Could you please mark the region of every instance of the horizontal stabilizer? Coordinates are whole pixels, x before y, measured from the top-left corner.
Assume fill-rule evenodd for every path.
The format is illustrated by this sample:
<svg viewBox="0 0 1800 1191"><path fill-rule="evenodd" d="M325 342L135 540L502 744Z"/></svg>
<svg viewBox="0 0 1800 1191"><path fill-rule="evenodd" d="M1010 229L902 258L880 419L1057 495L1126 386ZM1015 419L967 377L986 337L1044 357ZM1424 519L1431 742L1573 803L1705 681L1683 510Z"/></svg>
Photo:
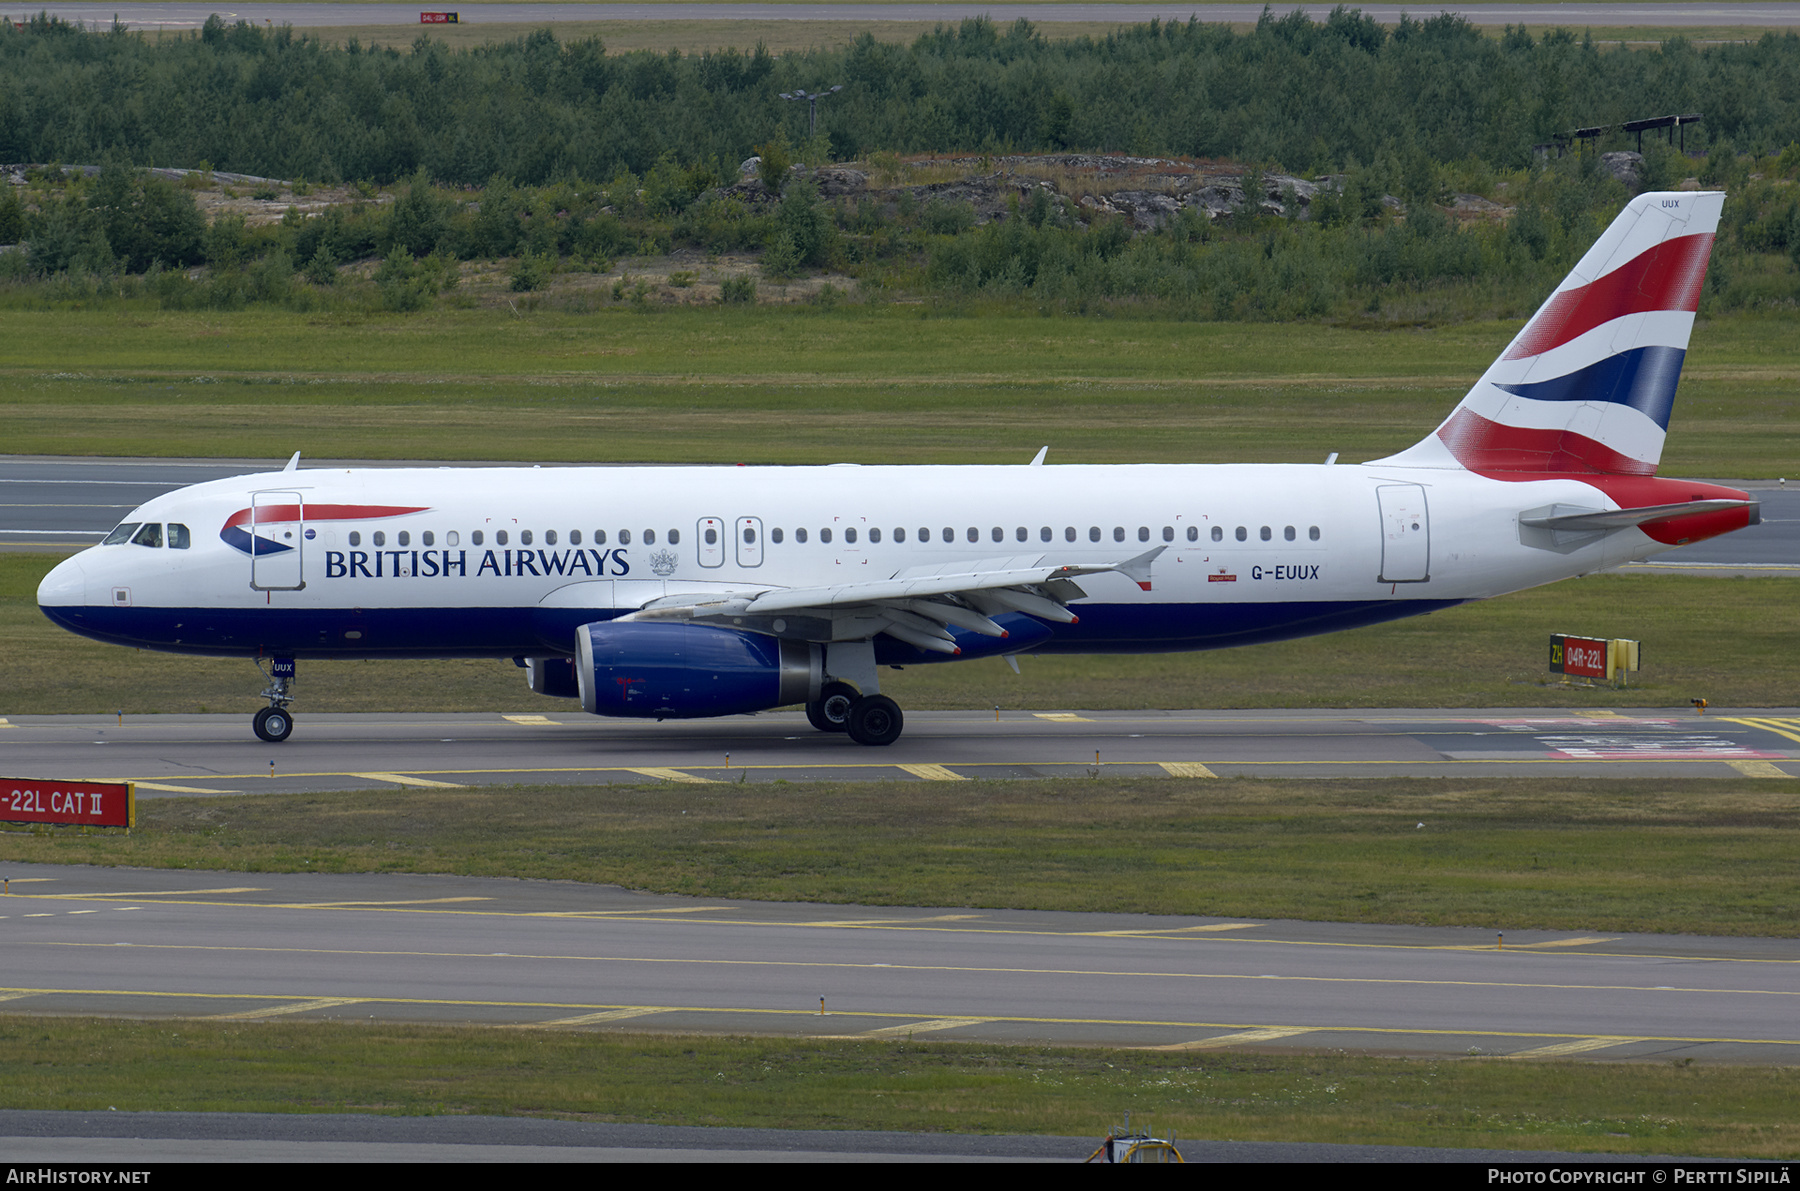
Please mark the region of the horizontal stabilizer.
<svg viewBox="0 0 1800 1191"><path fill-rule="evenodd" d="M1521 515L1519 524L1532 528L1562 531L1610 532L1625 528L1696 514L1750 507L1752 512L1749 524L1759 524L1759 502L1741 500L1713 499L1613 510L1585 510L1561 511L1567 506L1553 506L1550 511L1537 510Z"/></svg>

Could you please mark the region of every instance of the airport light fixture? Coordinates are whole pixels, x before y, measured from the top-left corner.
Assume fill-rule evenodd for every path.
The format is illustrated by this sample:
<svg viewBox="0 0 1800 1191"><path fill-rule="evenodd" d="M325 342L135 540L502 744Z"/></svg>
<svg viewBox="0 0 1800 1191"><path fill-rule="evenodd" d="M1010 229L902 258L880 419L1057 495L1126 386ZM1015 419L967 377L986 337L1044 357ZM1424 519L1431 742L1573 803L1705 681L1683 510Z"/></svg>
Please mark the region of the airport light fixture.
<svg viewBox="0 0 1800 1191"><path fill-rule="evenodd" d="M809 103L810 125L809 136L817 136L817 103L820 98L843 89L843 85L839 84L817 92L810 93L800 90L780 94L781 98L792 101L805 100Z"/></svg>

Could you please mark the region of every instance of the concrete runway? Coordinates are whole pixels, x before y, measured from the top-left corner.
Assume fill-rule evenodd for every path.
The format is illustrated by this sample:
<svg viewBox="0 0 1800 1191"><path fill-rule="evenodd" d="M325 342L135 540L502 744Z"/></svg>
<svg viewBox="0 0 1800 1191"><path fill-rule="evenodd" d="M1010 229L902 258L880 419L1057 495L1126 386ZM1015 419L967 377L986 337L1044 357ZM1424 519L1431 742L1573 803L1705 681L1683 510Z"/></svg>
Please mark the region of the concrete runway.
<svg viewBox="0 0 1800 1191"><path fill-rule="evenodd" d="M139 798L215 794L552 784L868 781L1130 777L1652 777L1723 778L1800 776L1800 709L1709 710L1705 715L1670 711L1460 710L1061 712L912 712L903 739L886 748L868 748L814 731L796 710L701 721L640 722L592 718L564 701L544 700L546 711L526 713L296 715L295 735L276 746L255 739L247 715L11 716L0 719L0 773L11 777L135 781Z"/></svg>
<svg viewBox="0 0 1800 1191"><path fill-rule="evenodd" d="M217 1020L396 1020L610 1031L646 1030L871 1039L924 1036L1016 1044L1089 1044L1182 1050L1329 1048L1399 1055L1497 1055L1792 1063L1800 1060L1800 961L1791 940L1609 935L1507 930L1502 951L1494 931L970 909L949 910L698 900L567 883L408 875L231 874L7 864L11 892L0 899L0 947L9 958L0 988L7 1012L195 1017Z"/></svg>
<svg viewBox="0 0 1800 1191"><path fill-rule="evenodd" d="M462 22L544 23L605 20L720 21L772 20L874 22L956 21L985 14L1004 27L1020 17L1035 22L1112 22L1127 24L1160 20L1255 23L1263 12L1262 4L1030 3L481 3L437 5L458 12ZM1366 3L1354 6L1383 24L1396 24L1404 12L1419 20L1445 10L1460 14L1473 23L1620 27L1745 26L1778 28L1800 25L1800 4L1788 3L1662 3L1422 4ZM269 21L297 27L417 24L422 4L244 3L224 8L188 3L94 3L34 4L19 9L16 18L43 11L66 19L109 26L115 17L133 29L197 29L214 11L227 20ZM1333 4L1276 4L1279 14L1302 8L1316 21L1324 21Z"/></svg>
<svg viewBox="0 0 1800 1191"><path fill-rule="evenodd" d="M0 455L0 550L52 550L63 553L95 544L136 506L153 497L191 483L281 468L286 460L104 459ZM1629 571L1674 573L1800 575L1800 482L1790 487L1779 480L1714 480L1751 491L1762 503L1763 524L1660 555L1651 563L1625 568ZM441 466L436 462L302 460L301 468ZM457 466L510 466L503 463L470 463Z"/></svg>

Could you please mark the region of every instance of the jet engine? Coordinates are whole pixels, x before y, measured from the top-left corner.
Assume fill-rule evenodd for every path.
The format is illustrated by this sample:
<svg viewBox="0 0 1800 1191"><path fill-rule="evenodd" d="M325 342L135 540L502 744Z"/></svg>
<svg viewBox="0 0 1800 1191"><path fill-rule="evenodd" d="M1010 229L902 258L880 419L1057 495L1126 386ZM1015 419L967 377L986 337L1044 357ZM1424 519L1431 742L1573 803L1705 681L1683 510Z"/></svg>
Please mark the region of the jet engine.
<svg viewBox="0 0 1800 1191"><path fill-rule="evenodd" d="M739 714L818 700L824 682L823 649L818 645L692 623L650 622L592 622L577 629L575 667L583 710L608 717L693 718Z"/></svg>

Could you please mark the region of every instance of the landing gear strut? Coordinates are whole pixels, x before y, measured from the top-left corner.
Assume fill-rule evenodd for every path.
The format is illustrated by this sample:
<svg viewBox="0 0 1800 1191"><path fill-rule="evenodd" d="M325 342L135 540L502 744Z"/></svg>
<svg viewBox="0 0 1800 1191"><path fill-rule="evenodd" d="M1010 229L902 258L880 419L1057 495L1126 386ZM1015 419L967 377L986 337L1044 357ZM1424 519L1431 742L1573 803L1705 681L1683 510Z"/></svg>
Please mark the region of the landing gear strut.
<svg viewBox="0 0 1800 1191"><path fill-rule="evenodd" d="M272 659L270 670L266 672L271 684L261 695L269 700L269 706L257 712L253 719L253 729L258 738L266 742L277 743L287 739L293 728L293 718L288 709L293 699L291 690L295 677L296 666L294 659Z"/></svg>

